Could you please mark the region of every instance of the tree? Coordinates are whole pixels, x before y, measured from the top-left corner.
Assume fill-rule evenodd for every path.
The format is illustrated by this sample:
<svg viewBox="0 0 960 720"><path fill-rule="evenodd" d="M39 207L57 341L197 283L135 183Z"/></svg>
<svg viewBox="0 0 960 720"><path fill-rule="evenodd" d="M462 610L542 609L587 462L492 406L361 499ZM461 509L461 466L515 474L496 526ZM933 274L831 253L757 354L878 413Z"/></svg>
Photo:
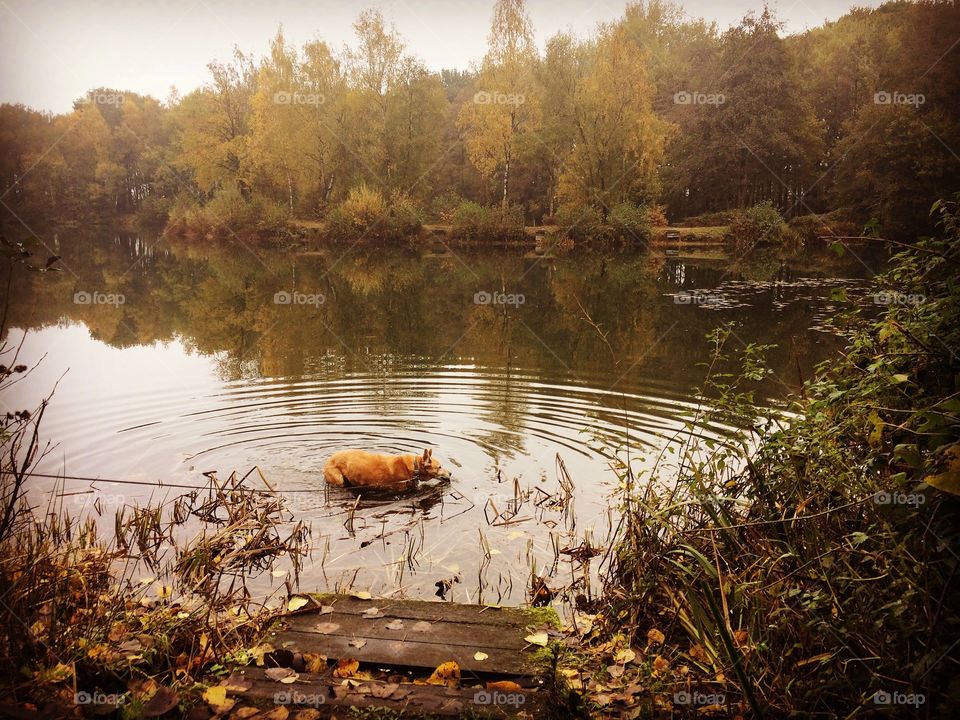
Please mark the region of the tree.
<svg viewBox="0 0 960 720"><path fill-rule="evenodd" d="M533 42L533 31L522 0L498 0L495 6L488 48L479 74L478 91L470 102L463 104L458 120L458 126L464 134L469 159L480 172L489 177L498 175L501 179L501 205L507 205L512 165L533 147L535 134L540 122L538 90L534 74L537 55Z"/></svg>

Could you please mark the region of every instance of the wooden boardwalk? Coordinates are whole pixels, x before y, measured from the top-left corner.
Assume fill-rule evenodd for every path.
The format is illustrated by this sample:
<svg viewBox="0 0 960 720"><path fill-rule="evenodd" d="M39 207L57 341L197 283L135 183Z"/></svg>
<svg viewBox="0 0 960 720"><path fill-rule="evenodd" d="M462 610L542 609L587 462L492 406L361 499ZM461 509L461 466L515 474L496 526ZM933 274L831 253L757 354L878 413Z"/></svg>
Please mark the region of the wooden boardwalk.
<svg viewBox="0 0 960 720"><path fill-rule="evenodd" d="M309 705L331 711L336 708L381 706L410 713L457 717L466 712L488 717L541 716L546 694L540 689L546 649L524 639L534 633L550 632L549 614L544 611L404 600L364 599L347 595L317 595L310 606L287 616L269 644L276 650L267 657L266 668L249 668L231 684L234 697L279 702L288 705ZM443 685L423 683L439 666L452 661L459 667L460 680ZM298 674L292 682L279 683L268 670L271 665L289 667ZM356 674L344 674L336 668L352 661L360 663ZM317 654L327 658L326 667L309 666Z"/></svg>

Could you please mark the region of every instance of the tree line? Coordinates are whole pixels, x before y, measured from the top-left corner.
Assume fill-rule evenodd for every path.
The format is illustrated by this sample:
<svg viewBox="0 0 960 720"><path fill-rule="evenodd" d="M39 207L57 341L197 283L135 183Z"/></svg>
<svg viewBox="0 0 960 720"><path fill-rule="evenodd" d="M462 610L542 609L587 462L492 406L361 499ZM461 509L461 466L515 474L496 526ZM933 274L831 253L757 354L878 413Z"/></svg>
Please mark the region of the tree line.
<svg viewBox="0 0 960 720"><path fill-rule="evenodd" d="M210 62L208 83L182 97L174 92L165 100L105 87L89 91L68 113L54 115L11 104L0 105L0 213L20 217L134 213L158 221L279 225L291 218L336 220L344 228L370 224L370 215L397 218L402 227L492 209L528 224L576 224L586 214L604 221L638 209L677 221L770 203L786 217L833 211L895 237L924 228L932 199L960 190L958 98L960 14L956 3L939 0L889 2L875 9L855 9L835 21L789 37L767 8L721 33L715 23L690 18L666 0L631 3L617 21L599 25L588 39L560 32L539 52L523 0L496 1L486 55L470 70L429 71L377 9L359 13L353 43L338 50L319 39L293 48L278 29L266 57L256 58L237 49L229 62Z"/></svg>

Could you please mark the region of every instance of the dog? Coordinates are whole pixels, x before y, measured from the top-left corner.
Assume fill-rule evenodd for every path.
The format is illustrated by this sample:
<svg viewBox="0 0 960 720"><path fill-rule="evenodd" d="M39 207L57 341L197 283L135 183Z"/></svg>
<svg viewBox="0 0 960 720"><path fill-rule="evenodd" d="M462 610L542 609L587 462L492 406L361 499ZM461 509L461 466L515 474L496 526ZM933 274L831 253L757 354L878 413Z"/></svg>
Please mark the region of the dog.
<svg viewBox="0 0 960 720"><path fill-rule="evenodd" d="M339 487L355 487L403 490L413 488L422 480L435 479L450 480L451 476L432 455L432 450L426 448L422 455L410 454L393 455L372 453L357 448L335 452L324 465L323 474L327 483Z"/></svg>

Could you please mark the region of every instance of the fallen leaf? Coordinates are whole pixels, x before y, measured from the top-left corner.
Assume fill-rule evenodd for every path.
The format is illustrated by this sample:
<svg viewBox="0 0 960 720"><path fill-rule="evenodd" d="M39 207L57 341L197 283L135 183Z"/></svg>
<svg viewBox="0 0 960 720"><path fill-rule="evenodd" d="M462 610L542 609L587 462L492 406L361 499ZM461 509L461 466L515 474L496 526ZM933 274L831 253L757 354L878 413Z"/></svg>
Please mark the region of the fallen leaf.
<svg viewBox="0 0 960 720"><path fill-rule="evenodd" d="M504 680L502 681L495 681L487 682L485 686L488 689L497 690L505 692L521 692L523 688L514 682Z"/></svg>
<svg viewBox="0 0 960 720"><path fill-rule="evenodd" d="M665 642L665 636L661 631L655 628L651 628L647 634L648 646L661 645Z"/></svg>
<svg viewBox="0 0 960 720"><path fill-rule="evenodd" d="M665 674L669 671L669 662L661 656L657 655L652 662L652 675L655 677L659 677Z"/></svg>
<svg viewBox="0 0 960 720"><path fill-rule="evenodd" d="M341 658L338 662L336 667L333 672L333 676L339 678L348 678L358 671L360 664L358 660L350 658Z"/></svg>
<svg viewBox="0 0 960 720"><path fill-rule="evenodd" d="M283 705L279 705L274 709L268 712L263 715L264 720L287 720L290 711Z"/></svg>
<svg viewBox="0 0 960 720"><path fill-rule="evenodd" d="M217 715L224 714L230 710L235 704L235 699L226 699L226 688L223 686L213 686L204 691L203 695L203 699Z"/></svg>
<svg viewBox="0 0 960 720"><path fill-rule="evenodd" d="M296 672L290 668L280 667L276 667L267 669L264 674L268 679L279 682L285 682L287 678L291 677L295 680L298 676Z"/></svg>
<svg viewBox="0 0 960 720"><path fill-rule="evenodd" d="M372 599L372 595L367 591L360 591L352 594L353 597L363 600L368 600Z"/></svg>
<svg viewBox="0 0 960 720"><path fill-rule="evenodd" d="M307 598L297 596L290 599L287 606L288 611L293 612L307 605L309 601Z"/></svg>
<svg viewBox="0 0 960 720"><path fill-rule="evenodd" d="M448 661L438 666L426 682L433 685L445 685L449 687L456 687L460 684L461 674L459 665L454 661Z"/></svg>
<svg viewBox="0 0 960 720"><path fill-rule="evenodd" d="M482 661L488 659L489 655L483 652L479 651L474 654L474 659L478 661Z"/></svg>
<svg viewBox="0 0 960 720"><path fill-rule="evenodd" d="M323 634L330 634L334 632L340 628L340 624L329 622L321 622L323 623L318 623L315 627L316 632Z"/></svg>
<svg viewBox="0 0 960 720"><path fill-rule="evenodd" d="M544 647L548 644L548 636L545 631L541 631L527 636L523 639L529 643Z"/></svg>
<svg viewBox="0 0 960 720"><path fill-rule="evenodd" d="M397 619L386 624L385 628L389 630L396 631L402 630L404 627L402 620Z"/></svg>
<svg viewBox="0 0 960 720"><path fill-rule="evenodd" d="M366 645L367 641L363 639L353 639L348 642L348 645L352 646L358 649L360 649Z"/></svg>
<svg viewBox="0 0 960 720"><path fill-rule="evenodd" d="M695 660L704 664L709 664L710 660L704 649L701 645L697 644L691 647L689 653L690 657Z"/></svg>
<svg viewBox="0 0 960 720"><path fill-rule="evenodd" d="M302 708L294 714L291 720L317 720L321 715L320 711L314 708Z"/></svg>
<svg viewBox="0 0 960 720"><path fill-rule="evenodd" d="M334 612L334 607L325 605L319 609L318 615L322 615L329 614Z"/></svg>
<svg viewBox="0 0 960 720"><path fill-rule="evenodd" d="M362 615L364 618L373 619L384 617L384 614L376 607L371 607L363 612Z"/></svg>
<svg viewBox="0 0 960 720"><path fill-rule="evenodd" d="M612 677L618 679L623 675L624 671L624 667L620 665L613 665L607 667L607 673Z"/></svg>
<svg viewBox="0 0 960 720"><path fill-rule="evenodd" d="M227 692L235 693L236 692L245 692L251 688L253 684L250 680L246 679L238 674L234 673L219 684L226 688Z"/></svg>
<svg viewBox="0 0 960 720"><path fill-rule="evenodd" d="M401 687L391 694L390 699L397 700L401 700L410 695L411 691L409 688Z"/></svg>
<svg viewBox="0 0 960 720"><path fill-rule="evenodd" d="M636 657L636 652L629 648L621 649L615 654L614 658L617 663L623 664L627 664L634 661Z"/></svg>
<svg viewBox="0 0 960 720"><path fill-rule="evenodd" d="M238 720L245 720L259 713L259 709L254 707L243 707L234 711L231 716L231 720L235 718Z"/></svg>
<svg viewBox="0 0 960 720"><path fill-rule="evenodd" d="M399 683L376 683L370 687L370 693L373 697L380 698L387 698L393 695L399 688Z"/></svg>
<svg viewBox="0 0 960 720"><path fill-rule="evenodd" d="M326 670L327 664L327 656L317 653L303 653L305 672L316 674L320 673Z"/></svg>
<svg viewBox="0 0 960 720"><path fill-rule="evenodd" d="M416 632L429 632L432 628L432 623L425 621L419 621L412 626L412 630Z"/></svg>
<svg viewBox="0 0 960 720"><path fill-rule="evenodd" d="M149 701L145 703L141 711L142 717L159 717L177 706L179 702L179 695L173 690L167 687L160 687Z"/></svg>

